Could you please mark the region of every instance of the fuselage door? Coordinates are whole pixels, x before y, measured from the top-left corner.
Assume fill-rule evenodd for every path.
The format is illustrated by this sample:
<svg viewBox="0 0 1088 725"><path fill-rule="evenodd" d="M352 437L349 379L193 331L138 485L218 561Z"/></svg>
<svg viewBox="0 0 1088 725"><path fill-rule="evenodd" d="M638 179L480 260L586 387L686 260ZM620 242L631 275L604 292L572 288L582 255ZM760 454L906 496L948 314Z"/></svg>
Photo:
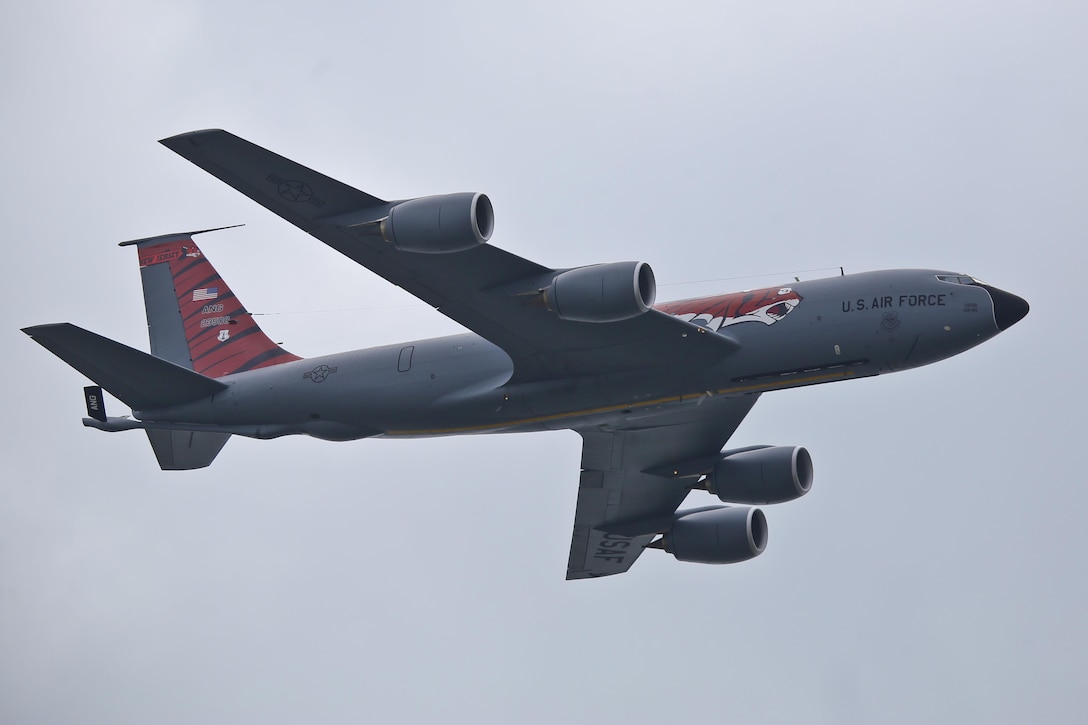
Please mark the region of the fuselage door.
<svg viewBox="0 0 1088 725"><path fill-rule="evenodd" d="M398 361L398 372L408 372L411 368L412 358L414 350L414 346L405 346L400 351Z"/></svg>

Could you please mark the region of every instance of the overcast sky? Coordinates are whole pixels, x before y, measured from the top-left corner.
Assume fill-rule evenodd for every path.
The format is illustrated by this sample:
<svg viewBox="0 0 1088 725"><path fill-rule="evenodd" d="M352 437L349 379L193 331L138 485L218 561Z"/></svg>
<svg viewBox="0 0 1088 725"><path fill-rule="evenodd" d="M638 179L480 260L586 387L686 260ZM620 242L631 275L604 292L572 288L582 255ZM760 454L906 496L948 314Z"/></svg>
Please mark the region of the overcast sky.
<svg viewBox="0 0 1088 725"><path fill-rule="evenodd" d="M1088 259L1088 7L1083 2L325 3L118 2L7 3L0 24L0 179L6 282L0 289L6 412L0 449L0 718L3 723L591 722L1084 722L1088 715L1088 536L1084 454L1083 285ZM935 267L964 271L1029 299L1031 315L997 338L956 358L902 374L764 395L732 443L807 445L817 476L811 495L767 510L771 543L761 558L727 568L683 564L649 551L627 575L594 581L565 582L581 440L571 432L408 441L232 440L208 470L161 473L143 433L109 435L81 427L83 378L18 331L23 326L67 320L144 350L148 344L135 254L117 241L244 222L245 227L200 238L202 247L251 310L275 339L297 354L312 355L449 333L458 327L157 144L156 139L206 126L224 128L385 199L474 189L490 194L497 212L496 245L553 267L640 258L654 265L662 300L775 283L803 270Z"/></svg>

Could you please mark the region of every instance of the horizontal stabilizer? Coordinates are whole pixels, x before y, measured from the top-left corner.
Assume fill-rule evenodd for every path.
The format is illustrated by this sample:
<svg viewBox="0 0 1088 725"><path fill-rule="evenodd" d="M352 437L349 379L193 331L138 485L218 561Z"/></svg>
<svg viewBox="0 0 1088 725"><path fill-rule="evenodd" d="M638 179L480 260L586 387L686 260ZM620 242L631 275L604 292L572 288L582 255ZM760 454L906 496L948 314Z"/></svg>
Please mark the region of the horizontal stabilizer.
<svg viewBox="0 0 1088 725"><path fill-rule="evenodd" d="M148 410L175 406L210 396L227 388L224 384L180 366L67 323L57 323L24 328L23 331L44 347L135 410Z"/></svg>
<svg viewBox="0 0 1088 725"><path fill-rule="evenodd" d="M147 429L146 433L162 470L190 470L209 466L230 437L229 433L204 432L171 430L157 430Z"/></svg>

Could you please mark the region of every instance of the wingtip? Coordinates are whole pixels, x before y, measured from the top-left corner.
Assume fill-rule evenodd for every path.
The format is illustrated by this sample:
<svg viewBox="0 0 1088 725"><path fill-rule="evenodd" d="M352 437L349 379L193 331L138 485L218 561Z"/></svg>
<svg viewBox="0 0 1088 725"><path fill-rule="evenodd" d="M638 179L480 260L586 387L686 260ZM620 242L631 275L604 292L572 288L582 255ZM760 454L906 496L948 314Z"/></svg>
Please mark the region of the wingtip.
<svg viewBox="0 0 1088 725"><path fill-rule="evenodd" d="M71 323L64 322L60 323L51 323L29 326L21 329L21 331L29 336L34 337L44 331L50 329L54 329L72 326Z"/></svg>
<svg viewBox="0 0 1088 725"><path fill-rule="evenodd" d="M203 129L183 133L161 139L158 142L173 150L186 144L197 146L203 140L211 136L227 134L229 133L221 129Z"/></svg>

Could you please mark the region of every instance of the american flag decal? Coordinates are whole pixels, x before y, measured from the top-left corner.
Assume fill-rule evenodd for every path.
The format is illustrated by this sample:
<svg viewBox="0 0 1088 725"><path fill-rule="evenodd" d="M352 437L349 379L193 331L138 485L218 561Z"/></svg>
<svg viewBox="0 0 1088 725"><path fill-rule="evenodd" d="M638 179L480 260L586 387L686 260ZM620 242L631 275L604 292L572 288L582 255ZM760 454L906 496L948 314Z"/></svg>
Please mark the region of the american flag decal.
<svg viewBox="0 0 1088 725"><path fill-rule="evenodd" d="M209 287L200 289L193 290L192 301L215 300L218 296L218 287Z"/></svg>

